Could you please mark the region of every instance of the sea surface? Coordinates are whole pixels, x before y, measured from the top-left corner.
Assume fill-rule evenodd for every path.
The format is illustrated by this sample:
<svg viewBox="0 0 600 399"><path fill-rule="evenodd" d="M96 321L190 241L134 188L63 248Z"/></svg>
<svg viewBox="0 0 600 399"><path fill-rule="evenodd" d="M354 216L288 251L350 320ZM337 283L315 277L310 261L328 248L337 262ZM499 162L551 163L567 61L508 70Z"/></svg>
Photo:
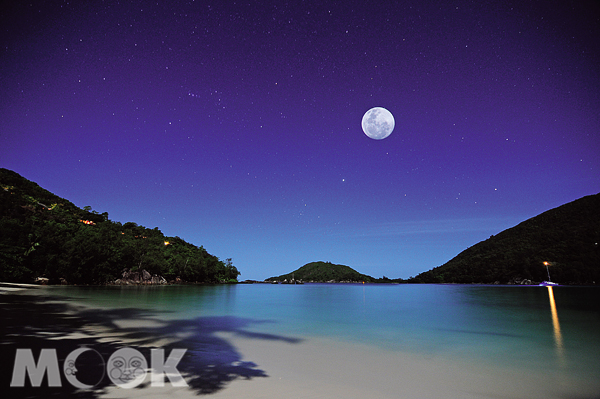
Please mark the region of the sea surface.
<svg viewBox="0 0 600 399"><path fill-rule="evenodd" d="M237 330L260 337L280 337L303 340L319 337L358 343L392 351L407 351L425 356L433 356L538 372L546 371L585 383L600 385L600 287L562 287L455 285L314 284L290 285L255 284L233 285L203 286L195 285L169 286L89 287L50 287L44 291L72 301L77 304L109 309L138 309L159 317L161 321L211 320L213 330L219 330L218 323L229 324L223 330L231 329L231 323L237 323Z"/></svg>

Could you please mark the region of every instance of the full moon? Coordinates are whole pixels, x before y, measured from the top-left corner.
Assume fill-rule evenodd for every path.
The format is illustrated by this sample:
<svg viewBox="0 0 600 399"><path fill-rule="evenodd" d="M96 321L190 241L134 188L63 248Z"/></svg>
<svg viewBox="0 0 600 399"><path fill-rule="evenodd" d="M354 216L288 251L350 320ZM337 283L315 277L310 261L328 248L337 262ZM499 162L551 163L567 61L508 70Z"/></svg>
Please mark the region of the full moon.
<svg viewBox="0 0 600 399"><path fill-rule="evenodd" d="M395 124L394 118L391 112L384 108L380 107L374 107L367 111L362 118L362 128L365 134L372 139L381 140L389 136L393 131Z"/></svg>

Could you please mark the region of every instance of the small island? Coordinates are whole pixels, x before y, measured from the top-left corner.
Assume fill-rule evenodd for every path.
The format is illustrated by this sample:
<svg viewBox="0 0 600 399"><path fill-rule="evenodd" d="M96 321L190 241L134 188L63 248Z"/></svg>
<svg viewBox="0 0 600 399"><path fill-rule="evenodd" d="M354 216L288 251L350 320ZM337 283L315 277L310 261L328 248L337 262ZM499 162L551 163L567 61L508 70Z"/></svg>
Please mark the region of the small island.
<svg viewBox="0 0 600 399"><path fill-rule="evenodd" d="M393 281L385 277L378 279L368 275L362 274L346 265L334 264L330 262L317 261L309 263L290 273L279 276L267 278L265 282L289 284L314 283L365 283L388 282Z"/></svg>

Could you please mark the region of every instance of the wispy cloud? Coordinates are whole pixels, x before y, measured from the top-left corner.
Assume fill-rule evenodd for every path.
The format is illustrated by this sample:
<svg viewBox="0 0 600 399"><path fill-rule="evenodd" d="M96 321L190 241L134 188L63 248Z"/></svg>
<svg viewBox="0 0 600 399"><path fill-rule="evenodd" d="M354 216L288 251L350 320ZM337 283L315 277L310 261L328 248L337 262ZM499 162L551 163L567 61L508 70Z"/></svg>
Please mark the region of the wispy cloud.
<svg viewBox="0 0 600 399"><path fill-rule="evenodd" d="M430 234L443 234L477 232L489 232L493 234L514 226L520 222L512 218L467 218L465 219L453 219L431 220L388 222L362 226L356 226L337 229L329 231L329 235L334 235L356 237L376 237L399 236Z"/></svg>

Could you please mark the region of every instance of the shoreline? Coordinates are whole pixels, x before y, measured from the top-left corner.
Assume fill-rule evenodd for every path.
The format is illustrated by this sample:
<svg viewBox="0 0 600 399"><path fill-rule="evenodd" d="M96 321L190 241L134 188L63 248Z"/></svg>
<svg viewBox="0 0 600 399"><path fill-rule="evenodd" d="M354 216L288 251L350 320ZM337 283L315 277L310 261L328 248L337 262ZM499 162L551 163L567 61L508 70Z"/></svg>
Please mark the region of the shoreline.
<svg viewBox="0 0 600 399"><path fill-rule="evenodd" d="M228 388L216 393L213 398L230 399L242 397L279 398L290 392L299 397L314 398L386 398L419 399L433 397L448 399L519 398L542 399L567 397L575 391L582 395L580 386L575 387L572 380L562 380L561 375L536 372L528 372L525 378L524 370L503 368L487 364L471 363L464 359L454 360L434 354L425 356L404 351L391 351L364 344L339 341L328 338L313 338L299 345L291 345L280 342L258 342L230 335L226 336L240 352L257 363L269 373L271 378L249 381L237 380L232 382ZM591 387L587 392L591 398L596 391Z"/></svg>

